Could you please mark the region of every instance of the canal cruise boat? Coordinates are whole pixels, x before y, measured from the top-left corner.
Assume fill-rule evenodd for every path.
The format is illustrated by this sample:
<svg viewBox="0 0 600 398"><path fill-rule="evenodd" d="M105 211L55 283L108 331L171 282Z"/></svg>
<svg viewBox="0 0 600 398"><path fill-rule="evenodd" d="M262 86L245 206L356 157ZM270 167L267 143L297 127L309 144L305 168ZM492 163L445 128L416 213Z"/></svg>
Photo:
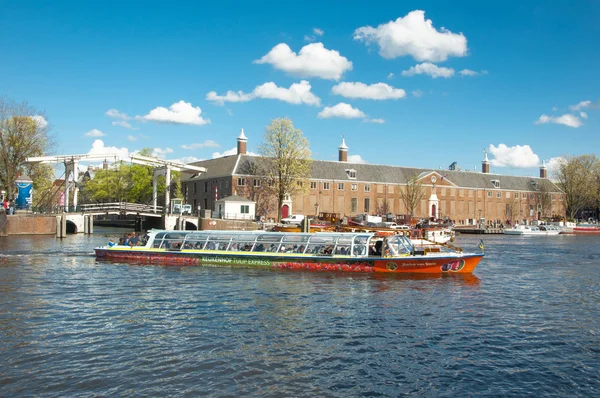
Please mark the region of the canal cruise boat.
<svg viewBox="0 0 600 398"><path fill-rule="evenodd" d="M275 268L364 272L407 273L471 273L483 257L484 253L464 253L460 248L439 246L430 248L416 248L411 242L410 236L399 234L384 236L374 233L355 232L288 233L255 231L186 231L150 230L138 246L110 245L94 248L97 259L158 263L169 265L207 265L258 266Z"/></svg>

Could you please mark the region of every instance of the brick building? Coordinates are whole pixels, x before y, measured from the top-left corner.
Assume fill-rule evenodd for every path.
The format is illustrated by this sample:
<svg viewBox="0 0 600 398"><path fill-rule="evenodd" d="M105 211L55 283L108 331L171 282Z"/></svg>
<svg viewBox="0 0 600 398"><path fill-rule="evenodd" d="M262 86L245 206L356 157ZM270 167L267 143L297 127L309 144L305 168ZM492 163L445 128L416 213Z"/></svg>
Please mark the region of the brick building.
<svg viewBox="0 0 600 398"><path fill-rule="evenodd" d="M282 210L283 214L301 214L310 215L326 212L338 213L342 216L354 216L360 214L390 213L400 215L408 213L400 193L414 177L424 189L424 195L414 212L415 217L449 218L460 224L473 224L483 217L489 222L517 222L553 216L565 216L565 198L561 190L547 178L546 164L541 165L539 177L508 176L490 173L490 163L486 155L482 163L481 172L444 169L427 169L381 165L352 163L347 160L348 148L343 139L339 151L338 161L313 160L312 173L305 188L305 194L286 200ZM247 139L242 130L237 140L237 154L220 158L196 162L192 165L205 167L207 172L197 175L182 176L182 184L188 205L192 204L193 208L213 209L215 200L234 194L248 196L249 189L259 189L265 180L251 172L262 158L246 154ZM267 218L275 218L278 212L272 206L261 211L257 210L257 216L268 212Z"/></svg>

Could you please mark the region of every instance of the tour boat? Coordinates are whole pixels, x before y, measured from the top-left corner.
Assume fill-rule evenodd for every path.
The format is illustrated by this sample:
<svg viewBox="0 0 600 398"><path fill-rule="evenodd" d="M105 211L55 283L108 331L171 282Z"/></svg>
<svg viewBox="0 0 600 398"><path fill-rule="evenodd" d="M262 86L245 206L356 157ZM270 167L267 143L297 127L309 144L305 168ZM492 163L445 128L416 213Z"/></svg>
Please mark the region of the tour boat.
<svg viewBox="0 0 600 398"><path fill-rule="evenodd" d="M143 246L134 246L108 245L94 249L98 259L119 260L131 260L145 262L155 262L170 265L204 265L260 266L276 268L365 272L410 273L472 273L484 255L483 253L463 253L461 249L438 246L425 249L416 249L408 236L400 235L383 236L373 233L324 232L320 233L286 233L255 231L182 231L150 230L145 238Z"/></svg>
<svg viewBox="0 0 600 398"><path fill-rule="evenodd" d="M576 225L576 226L572 228L572 232L575 234L600 234L600 225L596 224L585 223L581 223Z"/></svg>
<svg viewBox="0 0 600 398"><path fill-rule="evenodd" d="M508 229L504 229L503 233L507 235L514 235L537 236L544 236L559 235L561 232L560 228L550 225L535 226L523 225L516 225L513 227Z"/></svg>

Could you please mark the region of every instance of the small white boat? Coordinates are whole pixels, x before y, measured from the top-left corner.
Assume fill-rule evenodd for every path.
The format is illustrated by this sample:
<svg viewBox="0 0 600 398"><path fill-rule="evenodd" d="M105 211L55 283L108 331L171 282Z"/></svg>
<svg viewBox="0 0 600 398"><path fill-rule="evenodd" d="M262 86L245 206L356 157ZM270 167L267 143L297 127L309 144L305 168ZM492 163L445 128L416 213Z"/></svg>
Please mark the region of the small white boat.
<svg viewBox="0 0 600 398"><path fill-rule="evenodd" d="M512 228L508 229L504 229L503 233L507 235L521 235L544 236L557 235L561 232L560 228L555 226L549 225L534 226L524 225L517 225Z"/></svg>

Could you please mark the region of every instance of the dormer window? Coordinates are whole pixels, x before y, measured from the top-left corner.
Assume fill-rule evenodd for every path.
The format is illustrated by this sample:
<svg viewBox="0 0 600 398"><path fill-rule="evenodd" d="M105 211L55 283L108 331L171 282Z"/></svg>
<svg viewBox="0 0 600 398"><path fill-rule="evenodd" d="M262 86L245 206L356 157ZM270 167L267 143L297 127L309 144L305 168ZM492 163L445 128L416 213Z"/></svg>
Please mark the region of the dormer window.
<svg viewBox="0 0 600 398"><path fill-rule="evenodd" d="M491 180L491 182L494 186L496 188L500 188L500 181L498 180Z"/></svg>
<svg viewBox="0 0 600 398"><path fill-rule="evenodd" d="M348 176L348 178L352 179L356 179L356 170L352 169L347 169L345 170Z"/></svg>

